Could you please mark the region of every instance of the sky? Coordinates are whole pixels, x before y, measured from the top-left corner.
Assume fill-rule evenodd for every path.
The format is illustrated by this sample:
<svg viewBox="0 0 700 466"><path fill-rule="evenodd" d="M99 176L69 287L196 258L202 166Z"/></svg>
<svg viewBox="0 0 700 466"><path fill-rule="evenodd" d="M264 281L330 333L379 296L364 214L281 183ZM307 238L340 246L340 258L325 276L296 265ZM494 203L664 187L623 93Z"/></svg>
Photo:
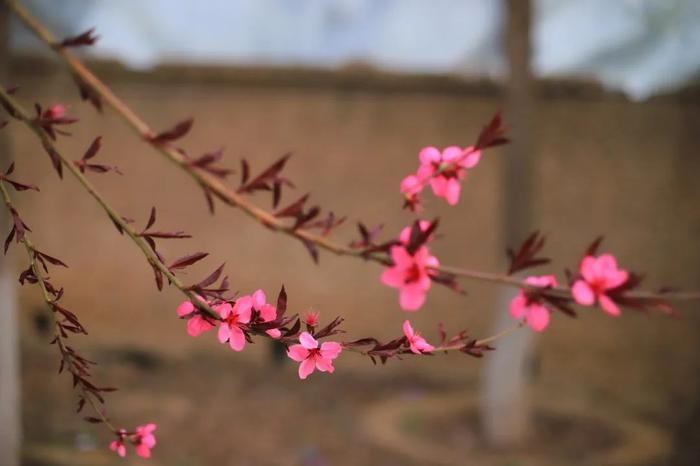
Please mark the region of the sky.
<svg viewBox="0 0 700 466"><path fill-rule="evenodd" d="M100 41L90 52L100 57L116 59L133 68L147 69L162 63L183 63L288 66L331 68L362 62L383 70L395 72L454 74L468 76L506 77L507 69L501 42L504 8L503 0L65 0L59 3L54 0L24 0L25 4L60 35L71 35L96 26ZM534 0L532 69L541 77L580 77L597 79L606 87L622 91L635 100L642 100L656 94L672 90L698 77L700 73L700 0ZM33 47L30 37L15 25L12 43L18 48Z"/></svg>

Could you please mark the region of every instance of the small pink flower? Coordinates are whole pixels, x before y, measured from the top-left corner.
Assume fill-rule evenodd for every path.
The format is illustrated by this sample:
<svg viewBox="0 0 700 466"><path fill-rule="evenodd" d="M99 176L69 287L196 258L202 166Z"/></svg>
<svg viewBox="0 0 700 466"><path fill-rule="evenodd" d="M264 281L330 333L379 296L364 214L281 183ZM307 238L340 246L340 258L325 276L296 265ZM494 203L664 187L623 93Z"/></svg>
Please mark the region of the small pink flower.
<svg viewBox="0 0 700 466"><path fill-rule="evenodd" d="M402 244L406 245L410 242L410 238L412 227L413 226L409 226L402 229L399 236L399 240ZM430 226L432 222L425 220L419 220L419 227L422 232L425 232ZM428 241L432 240L432 236L428 238Z"/></svg>
<svg viewBox="0 0 700 466"><path fill-rule="evenodd" d="M253 301L253 308L257 310L263 322L271 322L277 319L277 311L275 306L267 303L265 292L261 289L259 289L254 292L252 297ZM280 330L276 328L272 328L265 331L268 336L275 339L280 338L281 334Z"/></svg>
<svg viewBox="0 0 700 466"><path fill-rule="evenodd" d="M449 205L456 205L459 199L461 189L460 180L464 178L466 170L474 167L479 163L481 152L470 147L465 149L455 146L450 146L441 151L434 147L427 147L421 150L419 157L421 164L416 176L419 180L428 179L434 194L438 197L442 197L446 199Z"/></svg>
<svg viewBox="0 0 700 466"><path fill-rule="evenodd" d="M535 295L530 295L524 290L520 290L519 294L510 302L510 312L512 317L519 320L523 319L534 331L541 332L548 326L550 317L550 312ZM544 276L533 276L526 278L525 283L530 285L544 288L557 286L556 278L552 275Z"/></svg>
<svg viewBox="0 0 700 466"><path fill-rule="evenodd" d="M318 325L319 319L319 312L314 312L310 311L305 314L304 319L304 323L310 327L314 327Z"/></svg>
<svg viewBox="0 0 700 466"><path fill-rule="evenodd" d="M246 295L238 298L233 306L229 303L222 303L213 307L219 314L224 321L219 324L218 334L218 338L221 343L228 342L230 347L235 351L240 351L244 348L246 341L245 334L241 326L249 323L251 318L253 303L253 297Z"/></svg>
<svg viewBox="0 0 700 466"><path fill-rule="evenodd" d="M613 316L620 316L620 310L617 304L608 296L607 291L618 287L626 282L629 275L626 270L618 268L616 259L611 254L604 254L598 257L587 256L582 259L580 266L580 273L583 279L576 280L572 288L572 293L575 300L578 304L589 306L593 305L597 301L605 312Z"/></svg>
<svg viewBox="0 0 700 466"><path fill-rule="evenodd" d="M176 311L179 316L183 318L189 317L187 324L187 331L190 336L196 337L209 330L214 329L214 324L197 312L197 309L191 301L184 301L177 307ZM204 298L197 296L200 301L205 302Z"/></svg>
<svg viewBox="0 0 700 466"><path fill-rule="evenodd" d="M126 448L124 443L124 439L127 433L124 429L120 429L117 433L118 439L111 442L109 446L110 450L114 451L122 458L126 456Z"/></svg>
<svg viewBox="0 0 700 466"><path fill-rule="evenodd" d="M381 281L387 286L400 289L399 302L402 310L413 311L418 310L425 301L427 293L431 286L430 273L428 267L436 267L440 265L438 259L430 254L427 247L423 246L418 249L412 257L404 246L392 246L391 255L394 265L384 270L381 276Z"/></svg>
<svg viewBox="0 0 700 466"><path fill-rule="evenodd" d="M322 372L334 373L334 369L332 361L338 357L342 350L342 346L336 342L330 341L322 343L320 347L316 339L309 332L302 332L299 337L300 344L296 344L289 347L287 353L289 358L300 363L298 374L302 380L307 378L316 369Z"/></svg>
<svg viewBox="0 0 700 466"><path fill-rule="evenodd" d="M66 113L66 110L64 106L60 104L53 104L46 109L43 113L42 117L51 120L60 119L64 117Z"/></svg>
<svg viewBox="0 0 700 466"><path fill-rule="evenodd" d="M131 440L135 447L135 451L137 455L143 458L150 458L151 454L151 450L156 444L156 439L153 433L156 429L156 425L152 423L136 427L136 433L132 436Z"/></svg>
<svg viewBox="0 0 700 466"><path fill-rule="evenodd" d="M400 191L405 197L405 202L404 207L408 207L412 211L418 211L422 208L420 200L418 196L422 191L426 183L426 182L422 180L416 175L407 175L402 181L400 185Z"/></svg>
<svg viewBox="0 0 700 466"><path fill-rule="evenodd" d="M415 332L410 323L409 320L405 320L403 324L403 331L412 352L416 354L420 354L424 352L430 352L434 350L434 346L430 345L419 333Z"/></svg>

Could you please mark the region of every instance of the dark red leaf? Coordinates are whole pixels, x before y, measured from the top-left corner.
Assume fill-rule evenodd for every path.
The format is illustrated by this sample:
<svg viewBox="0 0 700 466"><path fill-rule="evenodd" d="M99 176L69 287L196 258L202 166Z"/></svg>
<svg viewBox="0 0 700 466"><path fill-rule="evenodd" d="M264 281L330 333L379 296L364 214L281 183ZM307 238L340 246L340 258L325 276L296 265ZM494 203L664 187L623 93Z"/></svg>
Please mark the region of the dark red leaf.
<svg viewBox="0 0 700 466"><path fill-rule="evenodd" d="M182 269L187 267L203 259L209 255L209 253L202 252L198 252L193 254L180 258L173 262L168 268L172 270Z"/></svg>
<svg viewBox="0 0 700 466"><path fill-rule="evenodd" d="M311 256L315 264L319 264L319 253L317 248L316 245L312 242L304 238L300 239L304 245Z"/></svg>
<svg viewBox="0 0 700 466"><path fill-rule="evenodd" d="M190 130L193 124L193 119L192 118L185 120L178 123L171 129L160 133L154 136L150 137L150 141L155 144L162 144L170 142L181 138L187 134Z"/></svg>
<svg viewBox="0 0 700 466"><path fill-rule="evenodd" d="M50 158L54 168L57 172L60 178L62 178L63 171L62 170L62 164L60 156L51 145L49 145L46 141L42 141L43 146Z"/></svg>
<svg viewBox="0 0 700 466"><path fill-rule="evenodd" d="M285 313L287 309L287 296L286 291L284 285L283 285L278 295L277 300L276 308L277 312L277 319L281 318Z"/></svg>
<svg viewBox="0 0 700 466"><path fill-rule="evenodd" d="M68 47L91 46L98 40L98 36L94 35L95 28L92 28L78 35L69 37L65 39L58 44L59 47Z"/></svg>
<svg viewBox="0 0 700 466"><path fill-rule="evenodd" d="M101 136L97 136L93 141L84 154L82 158L83 160L87 160L93 158L101 148Z"/></svg>
<svg viewBox="0 0 700 466"><path fill-rule="evenodd" d="M155 223L156 219L156 208L152 207L150 214L149 219L145 228L144 227L144 231L147 230Z"/></svg>
<svg viewBox="0 0 700 466"><path fill-rule="evenodd" d="M497 112L488 124L482 129L474 146L474 150L483 150L489 148L494 147L508 143L509 139L505 137L505 129L502 124L501 112Z"/></svg>
<svg viewBox="0 0 700 466"><path fill-rule="evenodd" d="M98 112L102 113L102 104L100 96L87 84L77 75L72 75L80 94L81 100L85 101L89 101L95 108Z"/></svg>
<svg viewBox="0 0 700 466"><path fill-rule="evenodd" d="M275 217L281 218L288 217L296 217L302 210L304 205L308 199L309 194L307 193L295 201L291 204L279 211L275 213Z"/></svg>

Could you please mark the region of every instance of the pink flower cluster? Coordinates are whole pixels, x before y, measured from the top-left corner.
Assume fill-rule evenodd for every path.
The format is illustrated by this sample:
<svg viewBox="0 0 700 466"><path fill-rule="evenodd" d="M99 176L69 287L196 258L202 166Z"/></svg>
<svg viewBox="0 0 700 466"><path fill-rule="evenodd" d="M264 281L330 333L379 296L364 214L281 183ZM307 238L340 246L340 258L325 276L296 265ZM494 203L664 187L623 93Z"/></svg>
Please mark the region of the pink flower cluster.
<svg viewBox="0 0 700 466"><path fill-rule="evenodd" d="M188 300L178 305L177 314L182 318L186 318L188 332L191 336L196 337L218 325L218 339L220 343L227 343L235 351L242 351L249 340L250 331L264 333L271 338L279 340L282 336L276 307L268 303L264 291L259 289L251 295L244 295L231 302L227 301L212 302L208 303L219 316L218 320L202 312ZM315 370L332 373L334 369L332 362L342 352L342 346L339 342L328 341L320 344L313 335L314 329L319 321L319 312L308 312L303 319L308 331L302 332L298 338L299 344L290 345L287 353L289 357L300 364L298 373L301 379L305 379ZM202 302L206 302L203 298L199 297ZM291 338L285 336L285 341Z"/></svg>
<svg viewBox="0 0 700 466"><path fill-rule="evenodd" d="M110 443L110 449L115 452L121 457L126 457L126 441L130 442L135 448L135 453L142 458L150 458L151 454L151 450L156 444L156 439L154 433L156 429L156 424L151 423L139 426L137 426L134 433L129 433L125 430L121 429L116 433L118 438Z"/></svg>
<svg viewBox="0 0 700 466"><path fill-rule="evenodd" d="M408 247L410 239L411 227L405 227L399 237L400 244L391 247L390 252L393 263L391 267L384 269L381 278L382 283L390 287L399 289L399 304L402 309L408 311L416 311L423 305L432 283L430 277L435 272L430 269L440 266L437 258L431 255L427 246L421 245L415 252L411 253ZM431 223L425 221L420 221L420 229L425 232Z"/></svg>
<svg viewBox="0 0 700 466"><path fill-rule="evenodd" d="M479 162L481 157L481 152L471 147L463 149L457 146L450 146L441 151L434 147L424 147L419 154L420 165L416 174L407 176L402 180L400 188L405 197L409 206L414 210L420 205L418 196L426 186L430 185L435 196L444 198L450 205L456 205L459 200L461 188L461 180L466 176L466 170L474 168Z"/></svg>
<svg viewBox="0 0 700 466"><path fill-rule="evenodd" d="M259 289L251 295L240 296L233 302L224 301L208 303L219 316L218 320L199 311L191 301L185 301L180 304L176 311L179 317L188 319L187 330L189 335L195 337L218 326L218 338L221 343L227 343L235 351L242 351L247 341L247 332L251 324L273 324L277 318L277 312L276 307L268 303L264 291ZM265 329L265 333L272 338L280 338L281 330L273 326ZM199 301L206 302L203 298L198 297Z"/></svg>
<svg viewBox="0 0 700 466"><path fill-rule="evenodd" d="M571 290L574 301L579 305L592 306L597 303L608 314L614 316L620 316L620 308L611 295L617 289L624 285L628 281L629 273L625 270L618 267L616 259L611 254L604 254L598 257L588 255L583 258L580 264L579 271L580 278L574 282ZM550 318L550 312L543 299L541 290L523 290L510 302L510 312L513 318L523 321L535 331L541 332L548 326ZM545 290L557 286L556 278L550 274L545 276L532 276L525 279L525 284Z"/></svg>
<svg viewBox="0 0 700 466"><path fill-rule="evenodd" d="M510 312L512 317L518 320L522 320L535 331L541 332L548 326L550 318L550 312L537 294L528 292L524 290L520 290L519 294L510 302ZM546 288L557 286L557 282L555 277L551 275L535 276L528 277L525 281L526 284L537 287Z"/></svg>

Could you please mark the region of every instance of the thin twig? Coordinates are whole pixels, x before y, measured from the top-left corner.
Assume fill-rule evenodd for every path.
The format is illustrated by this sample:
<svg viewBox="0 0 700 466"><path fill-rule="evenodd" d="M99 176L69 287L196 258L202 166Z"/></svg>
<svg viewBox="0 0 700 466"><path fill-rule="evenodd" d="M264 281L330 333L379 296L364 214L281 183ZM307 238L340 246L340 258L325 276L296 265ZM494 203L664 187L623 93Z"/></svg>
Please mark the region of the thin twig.
<svg viewBox="0 0 700 466"><path fill-rule="evenodd" d="M45 282L46 278L36 259L35 249L31 241L25 233L19 240L23 245L32 269L42 293L42 297L49 309L53 320L55 341L59 348L61 356L68 365L68 371L75 374L75 362L72 355L65 356L69 354L66 348L66 340L61 330L58 313L53 310L52 306L55 300L51 296L48 290ZM116 433L117 429L109 420L105 414L103 409L99 407L94 394L84 388L83 384L78 384L81 395L91 406L94 412L97 416L111 431ZM10 196L4 182L0 181L0 191L6 207L11 211L12 205Z"/></svg>
<svg viewBox="0 0 700 466"><path fill-rule="evenodd" d="M178 279L157 256L150 247L121 215L107 202L90 182L71 161L66 158L44 131L19 103L4 90L0 86L0 102L13 111L13 115L31 129L45 147L53 151L60 159L62 163L78 181L85 190L95 199L105 212L127 235L139 248L148 262L158 268L176 288L180 290L190 301L216 320L220 320L220 316L207 303L203 302ZM434 351L449 351L462 349L465 345L464 344L439 347ZM479 346L481 341L490 342L503 335L495 335L477 342ZM49 296L40 279L46 299ZM354 352L367 353L359 350L347 348ZM261 332L259 335L268 338L272 338ZM33 261L33 269L35 265Z"/></svg>
<svg viewBox="0 0 700 466"><path fill-rule="evenodd" d="M40 140L44 147L49 149L58 156L63 164L90 195L102 208L109 217L137 246L151 265L155 267L177 288L183 293L200 309L219 321L220 316L207 304L199 300L196 295L185 286L156 255L147 243L101 195L92 184L68 158L59 150L51 139L36 121L31 118L26 110L11 96L4 89L0 88L0 101L13 110L16 118L20 120L33 131Z"/></svg>

